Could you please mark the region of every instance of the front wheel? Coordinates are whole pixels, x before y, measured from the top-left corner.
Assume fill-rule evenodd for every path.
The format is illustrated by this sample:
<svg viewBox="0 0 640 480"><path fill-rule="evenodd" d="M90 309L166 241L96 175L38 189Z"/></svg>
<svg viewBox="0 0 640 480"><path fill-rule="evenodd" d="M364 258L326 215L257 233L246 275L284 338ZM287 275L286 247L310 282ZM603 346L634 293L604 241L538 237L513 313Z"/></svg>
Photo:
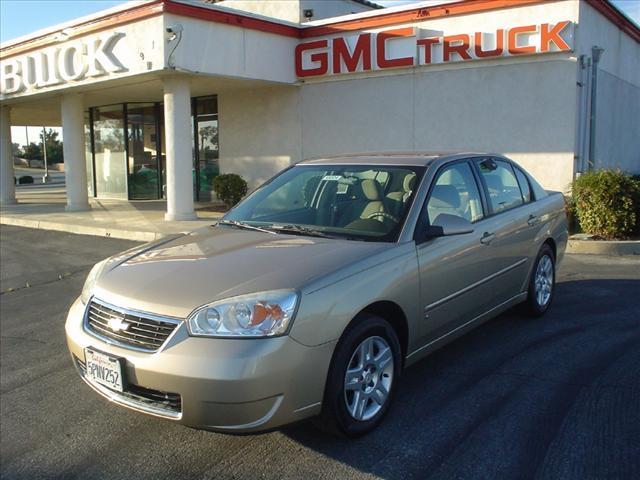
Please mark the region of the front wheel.
<svg viewBox="0 0 640 480"><path fill-rule="evenodd" d="M531 276L528 289L528 298L524 305L526 313L532 316L537 317L544 315L550 306L554 296L555 288L555 257L552 250L546 243L540 250L536 259Z"/></svg>
<svg viewBox="0 0 640 480"><path fill-rule="evenodd" d="M393 399L401 367L401 349L397 334L388 322L377 316L366 316L353 328L346 333L337 346L328 376L322 413L319 424L323 428L351 437L358 437L370 432L379 424L389 409Z"/></svg>

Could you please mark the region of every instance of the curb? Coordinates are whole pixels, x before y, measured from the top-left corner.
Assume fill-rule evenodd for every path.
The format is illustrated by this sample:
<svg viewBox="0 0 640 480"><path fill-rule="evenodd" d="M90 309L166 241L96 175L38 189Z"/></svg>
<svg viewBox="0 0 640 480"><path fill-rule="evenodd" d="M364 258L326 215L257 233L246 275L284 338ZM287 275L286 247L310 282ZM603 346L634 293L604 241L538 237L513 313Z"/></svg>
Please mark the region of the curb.
<svg viewBox="0 0 640 480"><path fill-rule="evenodd" d="M611 255L617 256L630 255L640 255L640 241L633 240L627 241L582 240L574 239L569 239L567 244L566 253L573 254L588 254Z"/></svg>
<svg viewBox="0 0 640 480"><path fill-rule="evenodd" d="M37 220L22 219L2 216L0 219L0 224L39 229L59 231L77 234L91 235L122 239L143 242L147 242L159 239L168 234L156 232L137 231L78 225L72 225L65 223L61 223Z"/></svg>

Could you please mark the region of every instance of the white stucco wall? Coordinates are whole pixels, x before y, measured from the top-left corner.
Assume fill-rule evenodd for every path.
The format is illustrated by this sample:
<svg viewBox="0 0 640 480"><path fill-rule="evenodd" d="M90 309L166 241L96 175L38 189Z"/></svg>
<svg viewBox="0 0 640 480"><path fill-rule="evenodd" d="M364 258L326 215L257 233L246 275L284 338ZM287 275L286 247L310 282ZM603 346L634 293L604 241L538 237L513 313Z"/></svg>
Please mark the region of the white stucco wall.
<svg viewBox="0 0 640 480"><path fill-rule="evenodd" d="M595 45L605 48L599 64L596 113L595 159L595 168L613 168L640 174L640 44L597 11L585 2L580 2L579 27L577 31L577 53L591 57L591 47ZM588 140L588 129L583 134Z"/></svg>
<svg viewBox="0 0 640 480"><path fill-rule="evenodd" d="M575 64L570 59L539 62L513 63L491 67L479 65L475 67L422 71L404 75L321 83L303 86L303 157L364 151L483 151L504 153L520 163L548 188L562 190L571 182L573 171L574 94Z"/></svg>
<svg viewBox="0 0 640 480"><path fill-rule="evenodd" d="M308 84L298 87L277 87L221 93L219 99L221 171L239 173L254 187L295 161L315 156L372 151L484 151L504 153L520 163L547 188L565 190L572 179L575 109L575 63L570 60L556 59L547 61L519 62L499 66L477 65L473 67L422 71L416 73Z"/></svg>
<svg viewBox="0 0 640 480"><path fill-rule="evenodd" d="M242 90L222 93L218 97L219 118L220 166L221 173L235 173L241 175L247 180L250 189L255 188L278 172L301 158L301 134L302 122L300 104L300 88L293 86L277 86L252 90Z"/></svg>
<svg viewBox="0 0 640 480"><path fill-rule="evenodd" d="M375 10L371 8L354 1L346 0L300 0L301 15L304 9L313 9L314 13L312 20L318 20L333 17ZM303 22L307 20L301 16L300 21Z"/></svg>
<svg viewBox="0 0 640 480"><path fill-rule="evenodd" d="M305 21L303 14L304 9L314 9L314 16L312 20L316 20L348 14L371 10L371 8L349 0L279 0L275 1L253 0L226 0L216 4L225 7L297 23Z"/></svg>
<svg viewBox="0 0 640 480"><path fill-rule="evenodd" d="M216 4L220 6L230 8L244 12L249 12L264 16L288 21L298 23L300 18L300 8L298 0L280 0L276 2L271 2L260 0L225 0Z"/></svg>
<svg viewBox="0 0 640 480"><path fill-rule="evenodd" d="M167 65L183 71L197 73L289 83L296 82L293 59L293 52L298 39L289 37L202 20L167 14L163 16L165 28L178 25L183 27L182 37L168 43L165 49Z"/></svg>

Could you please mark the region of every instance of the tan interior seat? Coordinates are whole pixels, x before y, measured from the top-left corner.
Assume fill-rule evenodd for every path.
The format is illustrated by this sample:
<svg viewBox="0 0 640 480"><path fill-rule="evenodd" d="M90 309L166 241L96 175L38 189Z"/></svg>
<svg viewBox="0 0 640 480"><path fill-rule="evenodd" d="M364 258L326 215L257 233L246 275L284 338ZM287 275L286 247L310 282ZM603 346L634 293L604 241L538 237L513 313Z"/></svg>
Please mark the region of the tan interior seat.
<svg viewBox="0 0 640 480"><path fill-rule="evenodd" d="M416 181L416 173L407 173L402 180L402 190L393 191L386 195L386 202L388 206L388 210L394 217L399 218L401 215L405 205L414 189Z"/></svg>
<svg viewBox="0 0 640 480"><path fill-rule="evenodd" d="M364 179L358 184L354 185L354 193L355 199L350 202L340 217L339 225L343 226L359 219L368 219L373 213L386 211L383 200L381 185L376 180L368 179ZM375 220L383 221L383 215L371 217Z"/></svg>

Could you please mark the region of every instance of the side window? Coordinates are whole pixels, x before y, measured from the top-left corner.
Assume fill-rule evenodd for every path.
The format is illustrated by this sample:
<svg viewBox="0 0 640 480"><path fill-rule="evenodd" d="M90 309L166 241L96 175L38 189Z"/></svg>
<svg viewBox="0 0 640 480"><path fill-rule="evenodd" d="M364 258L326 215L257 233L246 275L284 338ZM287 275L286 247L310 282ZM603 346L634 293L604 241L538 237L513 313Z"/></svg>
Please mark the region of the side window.
<svg viewBox="0 0 640 480"><path fill-rule="evenodd" d="M510 164L503 161L490 159L478 160L478 164L481 174L486 184L489 202L494 213L499 213L523 204L523 198L514 172Z"/></svg>
<svg viewBox="0 0 640 480"><path fill-rule="evenodd" d="M518 168L514 168L515 173L522 193L523 198L525 203L530 203L532 200L531 190L528 179L524 173Z"/></svg>
<svg viewBox="0 0 640 480"><path fill-rule="evenodd" d="M439 215L444 213L459 216L471 222L479 221L484 216L478 188L470 166L466 162L453 164L440 172L431 191L427 204L429 223L433 223Z"/></svg>

